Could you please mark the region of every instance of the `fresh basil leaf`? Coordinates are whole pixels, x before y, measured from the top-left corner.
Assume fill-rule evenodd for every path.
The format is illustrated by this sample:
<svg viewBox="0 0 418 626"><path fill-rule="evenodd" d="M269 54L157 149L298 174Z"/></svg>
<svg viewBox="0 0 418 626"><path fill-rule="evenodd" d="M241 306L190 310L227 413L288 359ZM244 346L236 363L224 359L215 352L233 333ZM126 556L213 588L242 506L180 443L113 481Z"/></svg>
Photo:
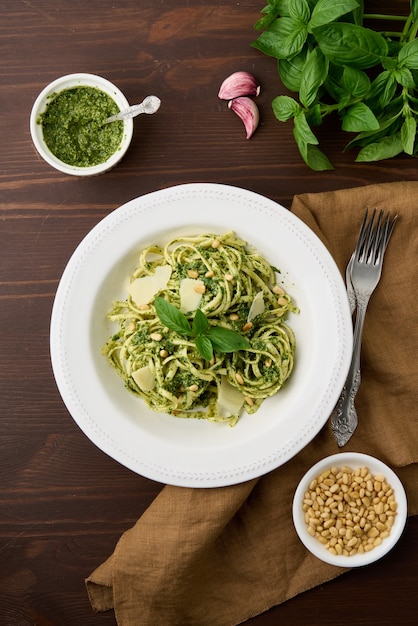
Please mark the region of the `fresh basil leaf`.
<svg viewBox="0 0 418 626"><path fill-rule="evenodd" d="M292 57L301 51L307 38L307 30L306 25L290 17L282 17L273 22L266 31L264 31L252 45L267 55L281 59Z"/></svg>
<svg viewBox="0 0 418 626"><path fill-rule="evenodd" d="M192 336L192 330L189 322L183 313L173 305L161 297L157 297L154 301L154 305L158 316L162 324L171 330L183 336Z"/></svg>
<svg viewBox="0 0 418 626"><path fill-rule="evenodd" d="M283 15L282 11L281 2L277 2L277 0L272 0L274 1L269 1L267 6L260 11L264 15L254 25L255 30L262 30L266 28L281 14Z"/></svg>
<svg viewBox="0 0 418 626"><path fill-rule="evenodd" d="M290 16L290 5L296 0L268 0L269 10L274 11L278 10L278 11L281 16Z"/></svg>
<svg viewBox="0 0 418 626"><path fill-rule="evenodd" d="M306 107L310 107L316 99L319 89L326 79L328 74L329 63L321 51L319 47L315 47L307 56L305 64L302 73L299 95L300 102Z"/></svg>
<svg viewBox="0 0 418 626"><path fill-rule="evenodd" d="M254 29L257 30L263 30L266 28L276 19L277 15L272 14L274 13L270 13L257 20L257 21L254 25Z"/></svg>
<svg viewBox="0 0 418 626"><path fill-rule="evenodd" d="M337 105L339 110L346 107L349 103L351 99L351 93L344 88L341 84L342 78L342 70L340 76L335 77L331 74L333 74L336 67L331 64L329 74L324 84L324 88L334 101ZM341 70L343 68L337 68Z"/></svg>
<svg viewBox="0 0 418 626"><path fill-rule="evenodd" d="M211 341L208 336L202 335L197 335L195 339L195 344L198 351L205 360L210 361L213 356L213 347Z"/></svg>
<svg viewBox="0 0 418 626"><path fill-rule="evenodd" d="M411 70L406 67L402 67L404 68L398 69L393 71L393 75L397 83L404 87L408 89L415 89L415 82Z"/></svg>
<svg viewBox="0 0 418 626"><path fill-rule="evenodd" d="M281 79L285 87L291 91L298 92L300 87L303 68L306 60L306 47L304 47L301 52L290 59L278 59L278 71Z"/></svg>
<svg viewBox="0 0 418 626"><path fill-rule="evenodd" d="M247 348L250 345L248 339L237 332L220 326L210 326L207 332L206 337L210 339L212 345L214 350L225 353L233 352Z"/></svg>
<svg viewBox="0 0 418 626"><path fill-rule="evenodd" d="M395 95L397 87L396 79L391 72L386 70L378 75L371 85L370 91L365 101L366 104L376 113L383 111L388 104L392 101Z"/></svg>
<svg viewBox="0 0 418 626"><path fill-rule="evenodd" d="M318 140L312 131L306 119L306 115L303 110L299 110L294 119L294 132L295 138L299 137L302 141L308 144L319 144Z"/></svg>
<svg viewBox="0 0 418 626"><path fill-rule="evenodd" d="M353 10L359 7L357 0L319 0L314 7L312 13L308 26L308 31L312 33L312 29L316 28L334 21Z"/></svg>
<svg viewBox="0 0 418 626"><path fill-rule="evenodd" d="M307 146L305 162L312 170L317 171L321 171L334 170L333 166L326 155L316 146L309 144Z"/></svg>
<svg viewBox="0 0 418 626"><path fill-rule="evenodd" d="M342 120L342 130L349 132L359 132L379 129L379 123L377 119L370 108L363 103L359 102L348 109Z"/></svg>
<svg viewBox="0 0 418 626"><path fill-rule="evenodd" d="M323 53L329 60L337 65L354 67L358 69L364 69L372 67L378 64L382 57L386 56L388 51L388 46L384 37L375 31L353 24L341 22L337 22L314 29L313 33Z"/></svg>
<svg viewBox="0 0 418 626"><path fill-rule="evenodd" d="M393 56L388 56L382 57L381 62L383 69L391 71L395 69L398 65L398 62L397 55Z"/></svg>
<svg viewBox="0 0 418 626"><path fill-rule="evenodd" d="M288 8L289 16L298 21L302 22L307 23L310 17L311 13L310 9L309 4L306 0L296 0L298 1L289 2Z"/></svg>
<svg viewBox="0 0 418 626"><path fill-rule="evenodd" d="M399 154L403 151L403 147L400 132L384 138L378 142L370 144L361 149L356 158L356 162L365 162L376 161L391 158Z"/></svg>
<svg viewBox="0 0 418 626"><path fill-rule="evenodd" d="M401 125L397 116L382 120L379 121L380 125L378 130L361 132L346 145L345 150L357 146L363 147L372 143L376 143L388 135L393 135L399 130Z"/></svg>
<svg viewBox="0 0 418 626"><path fill-rule="evenodd" d="M369 92L371 85L368 75L363 71L351 67L345 66L341 79L342 86L355 98L364 98Z"/></svg>
<svg viewBox="0 0 418 626"><path fill-rule="evenodd" d="M407 43L402 46L398 54L398 61L400 67L405 67L411 69L418 69L418 39L415 39Z"/></svg>
<svg viewBox="0 0 418 626"><path fill-rule="evenodd" d="M405 118L401 128L401 139L404 153L411 155L414 154L414 149L416 134L417 126L416 119L410 116Z"/></svg>
<svg viewBox="0 0 418 626"><path fill-rule="evenodd" d="M205 333L208 328L208 322L207 318L201 310L197 309L195 313L192 325L192 329L193 333L197 335Z"/></svg>
<svg viewBox="0 0 418 626"><path fill-rule="evenodd" d="M308 160L307 151L308 153L308 144L302 136L296 132L295 133L295 128L293 128L293 133L295 141L301 156L305 163L309 165Z"/></svg>
<svg viewBox="0 0 418 626"><path fill-rule="evenodd" d="M272 102L272 106L275 116L279 121L284 122L290 119L295 116L300 109L299 103L290 96L277 96Z"/></svg>

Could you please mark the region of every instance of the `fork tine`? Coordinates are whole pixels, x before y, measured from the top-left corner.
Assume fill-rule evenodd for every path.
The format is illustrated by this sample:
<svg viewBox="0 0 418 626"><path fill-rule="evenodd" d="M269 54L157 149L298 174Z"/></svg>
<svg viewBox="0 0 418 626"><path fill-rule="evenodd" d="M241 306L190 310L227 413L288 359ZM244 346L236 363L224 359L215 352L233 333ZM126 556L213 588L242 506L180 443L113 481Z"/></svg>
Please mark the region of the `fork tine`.
<svg viewBox="0 0 418 626"><path fill-rule="evenodd" d="M357 241L355 252L356 261L367 262L370 255L371 249L375 240L375 231L374 222L376 214L376 210L375 208L368 222L367 220L368 216L368 209L366 209L358 240Z"/></svg>
<svg viewBox="0 0 418 626"><path fill-rule="evenodd" d="M375 263L379 248L379 243L381 238L382 226L382 221L383 211L381 210L378 215L377 221L374 225L373 229L370 234L369 241L369 245L366 256L366 262ZM376 210L375 208L374 217L376 214Z"/></svg>
<svg viewBox="0 0 418 626"><path fill-rule="evenodd" d="M384 222L378 245L380 252L383 257L391 236L393 232L398 217L399 216L395 215L391 222L390 220L390 213L388 213Z"/></svg>
<svg viewBox="0 0 418 626"><path fill-rule="evenodd" d="M388 222L388 226L387 231L385 237L386 243L386 247L387 245L393 232L396 222L398 218L398 215L395 215L390 224L390 226ZM390 215L389 213L387 219L389 222Z"/></svg>
<svg viewBox="0 0 418 626"><path fill-rule="evenodd" d="M372 217L368 223L368 207L366 209L356 244L354 254L355 259L359 259L365 243L369 236L372 224L374 217L374 212Z"/></svg>

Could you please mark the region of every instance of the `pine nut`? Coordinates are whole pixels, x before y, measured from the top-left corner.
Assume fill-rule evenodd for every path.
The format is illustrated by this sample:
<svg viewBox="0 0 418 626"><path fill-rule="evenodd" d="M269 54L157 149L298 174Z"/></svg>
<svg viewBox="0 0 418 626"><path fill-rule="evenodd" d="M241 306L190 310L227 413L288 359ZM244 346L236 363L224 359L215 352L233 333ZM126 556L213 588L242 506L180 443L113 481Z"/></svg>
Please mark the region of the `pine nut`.
<svg viewBox="0 0 418 626"><path fill-rule="evenodd" d="M253 323L252 322L248 322L243 326L242 331L245 332L249 330L253 327Z"/></svg>
<svg viewBox="0 0 418 626"><path fill-rule="evenodd" d="M231 282L233 279L233 275L229 273L228 273L224 275L224 279L229 282Z"/></svg>
<svg viewBox="0 0 418 626"><path fill-rule="evenodd" d="M239 315L236 314L236 313L232 313L229 315L229 319L232 321L236 321L239 320Z"/></svg>
<svg viewBox="0 0 418 626"><path fill-rule="evenodd" d="M205 275L206 278L212 278L214 275L214 271L210 270L206 272Z"/></svg>
<svg viewBox="0 0 418 626"><path fill-rule="evenodd" d="M385 477L379 474L372 476L366 466L353 470L348 467L326 469L312 481L304 495L303 506L308 532L325 546L331 553L349 556L368 552L383 542L389 535L396 516L397 504L392 488L386 481ZM237 383L242 376L236 373Z"/></svg>
<svg viewBox="0 0 418 626"><path fill-rule="evenodd" d="M220 245L220 240L218 239L214 239L211 245L212 245L212 248L216 248L215 249L219 247Z"/></svg>
<svg viewBox="0 0 418 626"><path fill-rule="evenodd" d="M160 353L160 357L164 358L168 356L168 354L167 350L163 349L161 349L159 355Z"/></svg>
<svg viewBox="0 0 418 626"><path fill-rule="evenodd" d="M151 339L158 342L162 340L162 335L160 333L154 332L155 333L151 333L150 336Z"/></svg>
<svg viewBox="0 0 418 626"><path fill-rule="evenodd" d="M197 384L193 384L188 387L188 390L192 392L196 392L199 388Z"/></svg>
<svg viewBox="0 0 418 626"><path fill-rule="evenodd" d="M206 288L204 284L198 284L194 286L194 291L199 294L204 294L206 290Z"/></svg>
<svg viewBox="0 0 418 626"><path fill-rule="evenodd" d="M285 292L280 286L276 284L272 289L273 293L275 293L277 295L284 295L285 293Z"/></svg>
<svg viewBox="0 0 418 626"><path fill-rule="evenodd" d="M235 372L235 378L238 383L238 384L242 385L244 384L244 380L242 376L239 372Z"/></svg>
<svg viewBox="0 0 418 626"><path fill-rule="evenodd" d="M188 277L193 278L197 278L199 274L198 273L196 270L189 270L188 273Z"/></svg>

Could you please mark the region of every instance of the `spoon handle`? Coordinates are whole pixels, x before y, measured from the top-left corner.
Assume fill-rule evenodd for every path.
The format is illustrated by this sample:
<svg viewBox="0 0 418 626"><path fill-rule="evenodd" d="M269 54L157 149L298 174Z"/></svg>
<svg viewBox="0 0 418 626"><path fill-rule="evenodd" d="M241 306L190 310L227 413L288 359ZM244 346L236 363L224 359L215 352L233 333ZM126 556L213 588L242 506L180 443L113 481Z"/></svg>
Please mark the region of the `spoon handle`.
<svg viewBox="0 0 418 626"><path fill-rule="evenodd" d="M151 114L155 113L160 107L161 101L158 97L154 96L147 96L142 103L131 106L116 114L111 116L106 119L106 123L128 119L132 118L142 113Z"/></svg>

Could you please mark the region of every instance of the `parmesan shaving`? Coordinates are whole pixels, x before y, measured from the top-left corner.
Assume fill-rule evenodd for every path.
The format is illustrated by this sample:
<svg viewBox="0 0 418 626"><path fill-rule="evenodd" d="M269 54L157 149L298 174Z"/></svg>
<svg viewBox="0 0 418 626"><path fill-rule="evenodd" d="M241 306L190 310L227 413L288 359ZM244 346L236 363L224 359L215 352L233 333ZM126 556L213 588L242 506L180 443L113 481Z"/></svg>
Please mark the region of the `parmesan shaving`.
<svg viewBox="0 0 418 626"><path fill-rule="evenodd" d="M180 311L184 313L188 313L194 311L198 309L200 305L202 297L202 293L197 293L196 288L204 287L204 283L200 279L187 278L183 278L180 283Z"/></svg>
<svg viewBox="0 0 418 626"><path fill-rule="evenodd" d="M221 376L221 382L219 386L219 392L217 401L219 412L227 417L232 416L238 416L244 404L244 399L242 393L228 382L225 376Z"/></svg>
<svg viewBox="0 0 418 626"><path fill-rule="evenodd" d="M132 373L132 377L140 389L145 392L148 392L152 390L154 385L155 379L155 375L153 369L148 365L137 370Z"/></svg>
<svg viewBox="0 0 418 626"><path fill-rule="evenodd" d="M128 293L137 306L150 303L157 294L162 290L166 288L171 275L172 269L170 265L165 265L163 266L157 266L153 275L141 277L134 280L129 286Z"/></svg>
<svg viewBox="0 0 418 626"><path fill-rule="evenodd" d="M259 291L255 296L252 302L249 313L247 319L247 323L259 315L264 313L265 309L264 297L263 296L263 291Z"/></svg>

